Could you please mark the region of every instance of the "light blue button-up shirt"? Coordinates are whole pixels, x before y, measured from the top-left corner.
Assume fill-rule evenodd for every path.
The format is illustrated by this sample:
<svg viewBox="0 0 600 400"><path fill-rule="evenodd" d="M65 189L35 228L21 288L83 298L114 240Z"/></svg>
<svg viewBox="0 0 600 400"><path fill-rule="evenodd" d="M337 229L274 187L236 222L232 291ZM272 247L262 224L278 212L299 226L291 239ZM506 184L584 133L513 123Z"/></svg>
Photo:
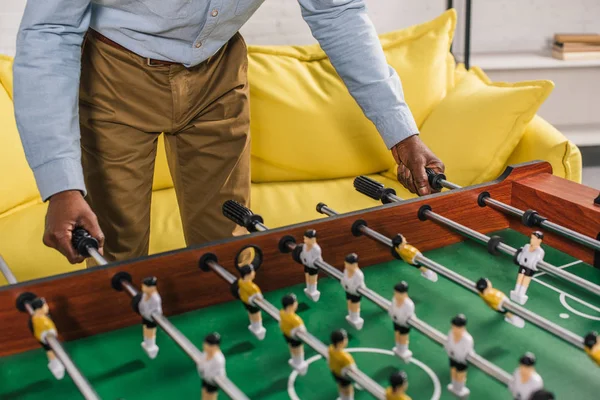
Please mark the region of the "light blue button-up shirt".
<svg viewBox="0 0 600 400"><path fill-rule="evenodd" d="M85 33L90 27L132 51L144 57L181 63L187 66L197 65L215 53L234 35L265 0L28 0L17 38L17 52L14 65L14 97L16 120L28 161L34 173L41 196L45 200L56 193L68 190L85 191L81 159L78 105L81 47ZM374 28L367 15L364 0L298 0L304 18L349 90L366 115L376 126L388 148L419 131L405 101L399 76L387 64Z"/></svg>

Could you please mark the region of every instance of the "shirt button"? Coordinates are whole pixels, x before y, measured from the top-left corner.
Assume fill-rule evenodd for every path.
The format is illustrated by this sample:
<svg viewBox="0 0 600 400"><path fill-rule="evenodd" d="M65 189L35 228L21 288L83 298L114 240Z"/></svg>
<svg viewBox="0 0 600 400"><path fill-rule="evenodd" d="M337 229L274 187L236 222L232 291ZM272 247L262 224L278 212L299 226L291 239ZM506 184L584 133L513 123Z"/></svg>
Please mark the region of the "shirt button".
<svg viewBox="0 0 600 400"><path fill-rule="evenodd" d="M211 13L212 17L216 17L218 15L218 11L217 9L213 9Z"/></svg>
<svg viewBox="0 0 600 400"><path fill-rule="evenodd" d="M200 42L196 42L195 45L196 48L200 48L202 45L202 43Z"/></svg>

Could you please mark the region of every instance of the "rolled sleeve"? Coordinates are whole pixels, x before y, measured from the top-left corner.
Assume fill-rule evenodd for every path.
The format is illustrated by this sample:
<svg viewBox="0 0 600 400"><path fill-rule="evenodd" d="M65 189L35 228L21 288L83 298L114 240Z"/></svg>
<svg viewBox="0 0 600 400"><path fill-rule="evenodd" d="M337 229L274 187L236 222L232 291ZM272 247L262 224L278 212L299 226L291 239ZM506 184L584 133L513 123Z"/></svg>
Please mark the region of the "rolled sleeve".
<svg viewBox="0 0 600 400"><path fill-rule="evenodd" d="M374 124L388 148L409 137L418 133L418 128L408 106L405 101L401 81L395 70L388 65L374 27L367 15L364 0L299 0L303 17L308 24L314 36L328 56L337 72L364 113Z"/></svg>

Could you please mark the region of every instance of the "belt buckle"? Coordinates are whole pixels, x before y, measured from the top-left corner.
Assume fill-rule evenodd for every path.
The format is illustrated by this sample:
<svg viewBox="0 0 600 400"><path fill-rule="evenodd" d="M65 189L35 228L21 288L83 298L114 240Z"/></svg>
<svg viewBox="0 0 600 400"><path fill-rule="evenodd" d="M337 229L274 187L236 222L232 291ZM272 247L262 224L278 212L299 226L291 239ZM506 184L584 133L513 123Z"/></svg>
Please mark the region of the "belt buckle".
<svg viewBox="0 0 600 400"><path fill-rule="evenodd" d="M154 64L152 63L152 59L149 57L146 58L147 64L150 67L154 67L160 65L158 64Z"/></svg>

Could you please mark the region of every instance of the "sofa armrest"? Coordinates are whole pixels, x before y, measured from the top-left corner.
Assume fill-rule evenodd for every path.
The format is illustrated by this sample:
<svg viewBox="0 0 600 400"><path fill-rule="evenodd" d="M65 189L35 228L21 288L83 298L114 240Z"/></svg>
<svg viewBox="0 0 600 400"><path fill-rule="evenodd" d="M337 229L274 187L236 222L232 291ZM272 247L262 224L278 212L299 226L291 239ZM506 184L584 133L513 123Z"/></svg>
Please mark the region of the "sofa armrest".
<svg viewBox="0 0 600 400"><path fill-rule="evenodd" d="M507 161L507 165L515 164L535 160L543 160L549 162L552 166L554 175L561 177L580 183L582 178L582 160L580 150L560 132L549 123L539 116L537 114L526 128L521 140Z"/></svg>

